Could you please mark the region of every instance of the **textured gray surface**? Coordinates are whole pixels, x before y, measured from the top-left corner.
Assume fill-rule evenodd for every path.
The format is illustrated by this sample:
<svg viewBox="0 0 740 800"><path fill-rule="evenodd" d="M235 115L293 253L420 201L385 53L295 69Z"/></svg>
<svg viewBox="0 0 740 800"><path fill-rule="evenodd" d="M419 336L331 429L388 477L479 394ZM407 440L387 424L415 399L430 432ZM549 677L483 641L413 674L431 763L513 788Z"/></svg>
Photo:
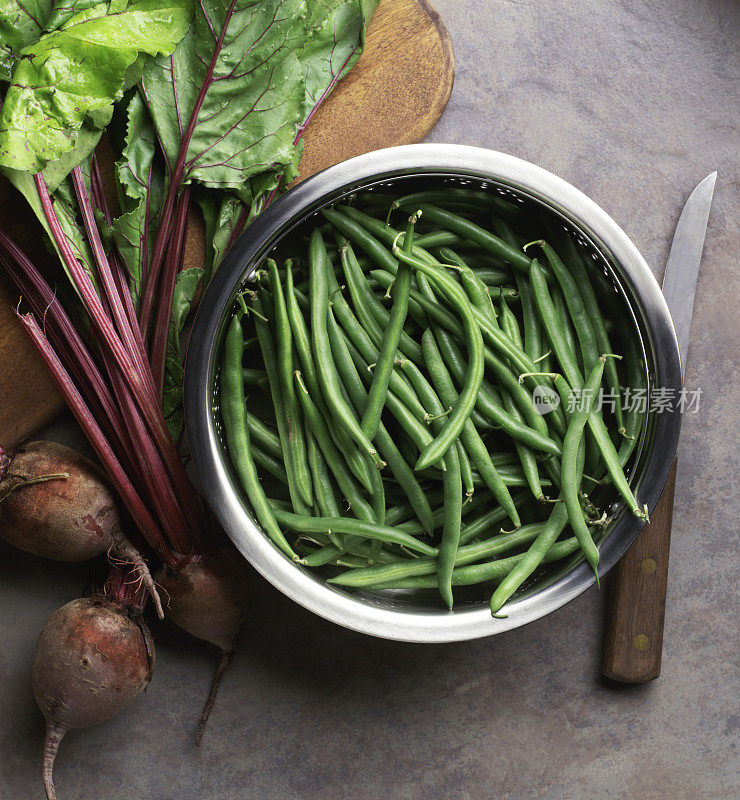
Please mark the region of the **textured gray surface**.
<svg viewBox="0 0 740 800"><path fill-rule="evenodd" d="M346 800L579 799L624 798L705 800L737 797L737 538L740 521L738 489L737 329L738 311L738 52L740 6L732 0L582 0L540 1L435 0L456 47L457 78L449 108L430 139L493 147L535 162L566 178L591 196L623 226L660 277L680 207L695 184L714 168L720 171L699 284L686 382L703 390L700 415L686 418L681 439L662 678L648 686L616 689L598 678L605 592L590 591L559 612L522 630L463 645L424 647L371 640L312 617L255 577L253 610L200 751L191 746L195 725L216 655L166 625L154 624L158 660L155 677L145 696L114 720L96 729L71 733L60 749L56 774L61 799L96 800L125 797L159 800ZM2 547L0 556L0 799L41 797L39 770L42 723L29 690L29 666L35 638L49 612L85 589L88 567L60 567ZM59 439L72 435L68 426L55 427Z"/></svg>

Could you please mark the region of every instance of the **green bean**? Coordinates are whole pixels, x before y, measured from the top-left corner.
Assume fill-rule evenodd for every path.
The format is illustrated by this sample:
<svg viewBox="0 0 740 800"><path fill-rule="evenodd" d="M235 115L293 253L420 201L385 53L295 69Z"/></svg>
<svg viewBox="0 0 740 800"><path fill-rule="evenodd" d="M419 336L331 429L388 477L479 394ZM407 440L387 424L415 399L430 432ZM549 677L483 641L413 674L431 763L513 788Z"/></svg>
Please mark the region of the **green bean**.
<svg viewBox="0 0 740 800"><path fill-rule="evenodd" d="M454 442L454 446L457 452L458 459L460 466L460 472L462 485L466 498L466 502L469 502L475 493L475 485L473 475L472 466L468 454L459 439Z"/></svg>
<svg viewBox="0 0 740 800"><path fill-rule="evenodd" d="M568 349L557 322L557 314L539 264L533 259L530 278L538 310L556 356L572 389L582 389L584 384L580 371ZM615 447L609 435L601 415L592 409L588 418L589 428L598 446L602 458L613 483L635 516L647 518L646 510L640 510L626 478Z"/></svg>
<svg viewBox="0 0 740 800"><path fill-rule="evenodd" d="M509 308L505 297L500 297L500 324L503 331L516 346L523 349L523 341L517 320Z"/></svg>
<svg viewBox="0 0 740 800"><path fill-rule="evenodd" d="M375 439L379 450L402 489L425 531L430 534L433 530L432 511L430 505L413 472L404 459L381 420ZM327 325L331 349L342 381L356 410L361 414L367 401L367 394L338 326L331 307L327 319Z"/></svg>
<svg viewBox="0 0 740 800"><path fill-rule="evenodd" d="M323 398L311 349L310 336L302 313L297 300L297 291L293 284L292 262L288 259L285 264L286 274L286 304L292 332L302 369L302 374L309 392L322 415L328 419L329 413ZM370 470L364 458L342 426L332 426L331 435L340 451L344 456L352 473L369 492L372 486Z"/></svg>
<svg viewBox="0 0 740 800"><path fill-rule="evenodd" d="M446 469L443 475L444 505L444 516L442 534L436 566L437 578L437 584L441 597L451 611L453 604L453 600L451 584L451 577L457 553L461 526L462 506L462 486L460 449L456 446L448 449L444 457Z"/></svg>
<svg viewBox="0 0 740 800"><path fill-rule="evenodd" d="M243 334L239 316L234 314L229 323L222 357L221 380L221 411L230 457L240 481L261 526L276 545L287 555L295 560L300 560L288 543L279 527L274 513L268 502L260 483L250 451L249 431L246 418L246 407L242 374Z"/></svg>
<svg viewBox="0 0 740 800"><path fill-rule="evenodd" d="M315 498L320 516L340 516L340 510L335 495L327 464L315 439L309 431L306 438L307 442L307 454L310 471L315 487ZM344 551L344 546L342 538L334 532L329 532L329 538L333 545Z"/></svg>
<svg viewBox="0 0 740 800"><path fill-rule="evenodd" d="M578 346L575 332L572 323L564 296L560 287L556 285L550 288L552 300L557 312L560 328L569 350L582 373L583 369L582 354Z"/></svg>
<svg viewBox="0 0 740 800"><path fill-rule="evenodd" d="M570 236L566 235L562 238L567 251L567 265L577 284L589 319L593 327L597 345L597 351L601 353L614 353L611 344L603 316L599 308L594 289L583 261ZM621 389L615 360L608 360L605 366L604 374L608 385L615 399L615 416L620 432L624 427L624 422L621 404Z"/></svg>
<svg viewBox="0 0 740 800"><path fill-rule="evenodd" d="M394 393L390 390L386 397L386 407L398 422L417 448L422 452L433 443L433 438L428 429ZM350 341L346 342L356 368L361 377L362 382L369 388L372 380L367 364L360 353ZM442 457L438 456L437 461Z"/></svg>
<svg viewBox="0 0 740 800"><path fill-rule="evenodd" d="M343 495L346 499L354 515L361 519L368 521L375 521L375 512L365 499L346 468L344 459L335 446L326 423L308 392L307 387L302 381L300 372L296 371L295 376L298 397L310 430L315 438L323 456Z"/></svg>
<svg viewBox="0 0 740 800"><path fill-rule="evenodd" d="M368 400L361 422L363 429L370 439L375 437L385 401L403 326L405 322L407 313L412 274L411 268L400 264L392 290L393 304L388 324L385 329L371 386L368 395ZM410 253L414 237L414 228L417 218L412 215L409 220L403 245L405 251Z"/></svg>
<svg viewBox="0 0 740 800"><path fill-rule="evenodd" d="M347 244L340 250L340 257L347 283L357 315L368 314L375 317L375 325L379 332L380 337L375 343L380 348L384 333L389 324L390 315L371 290L354 254L351 244ZM420 349L418 344L406 333L400 328L398 332L399 346L404 353L415 359L420 359ZM365 321L360 317L367 328Z"/></svg>
<svg viewBox="0 0 740 800"><path fill-rule="evenodd" d="M460 537L460 545L467 544L477 537L489 530L492 526L501 522L509 516L504 508L499 506L488 510L473 521L469 521L462 527ZM523 490L513 495L514 504L517 506L521 505L527 497L527 493Z"/></svg>
<svg viewBox="0 0 740 800"><path fill-rule="evenodd" d="M521 525L519 515L508 490L491 460L488 450L471 422L467 420L461 432L461 442L475 464L497 502L504 508L515 526ZM427 370L444 405L452 405L456 402L457 394L434 338L429 328L422 336L422 346Z"/></svg>
<svg viewBox="0 0 740 800"><path fill-rule="evenodd" d="M524 350L534 363L539 364L543 372L551 372L551 358L543 344L541 325L534 304L531 287L526 276L517 272L516 281L521 303L524 333Z"/></svg>
<svg viewBox="0 0 740 800"><path fill-rule="evenodd" d="M307 460L305 433L293 382L293 339L280 277L275 260L268 259L267 263L270 277L274 306L278 369L283 401L283 412L285 416L288 434L288 442L291 449L291 458L297 486L302 498L307 505L311 506L313 501L312 492L312 483Z"/></svg>
<svg viewBox="0 0 740 800"><path fill-rule="evenodd" d="M471 206L474 210L479 212L482 207L497 213L516 218L522 214L522 208L518 205L506 200L490 192L473 190L467 188L461 189L446 187L443 191L438 190L424 191L406 195L394 201L392 205L395 208L408 208L417 207L420 203L453 204Z"/></svg>
<svg viewBox="0 0 740 800"><path fill-rule="evenodd" d="M496 322L496 313L492 304L490 292L488 288L457 253L449 248L440 248L440 255L442 259L457 267L463 285L472 305L486 315L492 322Z"/></svg>
<svg viewBox="0 0 740 800"><path fill-rule="evenodd" d="M259 446L266 452L278 459L282 459L283 455L279 437L266 425L258 418L251 413L247 411L247 423L252 444Z"/></svg>
<svg viewBox="0 0 740 800"><path fill-rule="evenodd" d="M358 542L346 550L331 544L327 544L302 556L302 562L305 566L316 567L323 566L330 563L336 563L336 559L349 553L360 559L364 559L361 568L366 567L370 554L370 548L366 543ZM405 562L409 559L393 554L382 548L382 542L378 562L384 564Z"/></svg>
<svg viewBox="0 0 740 800"><path fill-rule="evenodd" d="M560 258L554 250L547 242L541 240L535 243L540 246L561 288L579 343L584 373L590 373L599 356L596 334L577 283Z"/></svg>
<svg viewBox="0 0 740 800"><path fill-rule="evenodd" d="M355 535L369 539L379 539L384 542L401 545L412 551L431 556L437 556L438 550L395 528L346 517L312 517L291 513L275 507L274 514L279 524L289 529L302 533L325 533L329 531L344 534Z"/></svg>
<svg viewBox="0 0 740 800"><path fill-rule="evenodd" d="M349 571L329 579L329 583L357 588L372 588L377 585L409 577L434 574L437 569L437 559L423 557L415 559L409 563L396 563L371 567ZM496 536L483 542L462 546L457 549L454 564L456 568L498 555L530 542L537 536L543 527L543 522L525 526L515 532Z"/></svg>
<svg viewBox="0 0 740 800"><path fill-rule="evenodd" d="M430 204L418 204L417 208L421 210L426 221L438 224L466 239L473 242L509 263L515 268L523 272L529 272L530 259L522 252L488 231L458 215Z"/></svg>
<svg viewBox="0 0 740 800"><path fill-rule="evenodd" d="M584 407L572 412L564 442L561 466L561 495L566 507L570 524L589 565L593 568L598 577L597 569L599 558L599 552L592 539L583 516L579 499L580 477L578 473L578 451L581 444L586 423L593 404L594 395L601 383L606 356L601 356L593 368L585 385L581 401Z"/></svg>
<svg viewBox="0 0 740 800"><path fill-rule="evenodd" d="M256 313L254 322L258 341L264 364L269 380L269 387L279 435L288 482L288 488L293 508L299 513L309 513L309 508L305 503L298 488L292 458L292 451L289 445L289 433L284 412L282 392L278 371L277 356L273 337L263 312L267 310L272 317L274 312L265 308L270 299L262 289L260 295L252 300L252 305Z"/></svg>
<svg viewBox="0 0 740 800"><path fill-rule="evenodd" d="M258 385L267 381L267 376L265 371L263 370L244 367L242 371L244 385Z"/></svg>
<svg viewBox="0 0 740 800"><path fill-rule="evenodd" d="M401 506L395 506L388 510L386 517L386 524L396 525L407 532L416 535L422 535L425 531L417 520L401 521L398 516L403 507L408 507L408 503ZM439 503L433 513L433 528L437 529L443 525L445 512L444 503L444 490L434 489L428 492L428 499ZM492 498L487 492L477 492L468 500L463 503L462 510L463 517L468 517L483 506L490 503Z"/></svg>
<svg viewBox="0 0 740 800"><path fill-rule="evenodd" d="M496 615L503 605L540 564L564 528L568 520L567 510L562 502L554 503L553 510L544 526L534 542L523 556L516 561L493 593L490 603L492 615Z"/></svg>
<svg viewBox="0 0 740 800"><path fill-rule="evenodd" d="M418 246L428 250L438 247L449 246L455 247L465 244L465 240L452 232L451 231L435 231L419 235L416 240Z"/></svg>
<svg viewBox="0 0 740 800"><path fill-rule="evenodd" d="M363 431L351 410L342 397L335 365L332 360L326 325L328 309L328 294L325 244L320 232L313 231L309 253L311 330L313 350L325 401L335 415L338 422L344 426L349 434L365 452L369 454L378 468L382 468L384 464L372 444Z"/></svg>
<svg viewBox="0 0 740 800"><path fill-rule="evenodd" d="M459 435L475 404L477 395L481 385L484 370L483 343L481 332L473 314L474 310L461 287L437 268L428 265L397 249L396 254L404 261L439 284L462 318L469 358L465 380L452 412L440 434L435 437L434 441L423 450L416 465L417 470L436 462L445 453L452 443Z"/></svg>
<svg viewBox="0 0 740 800"><path fill-rule="evenodd" d="M512 280L512 276L507 272L503 270L493 268L477 267L472 267L473 271L478 278L489 287L489 291L494 288L501 288L505 284Z"/></svg>
<svg viewBox="0 0 740 800"><path fill-rule="evenodd" d="M312 567L319 567L330 563L344 552L343 548L330 544L322 547L312 552L302 556L302 562L305 566Z"/></svg>
<svg viewBox="0 0 740 800"><path fill-rule="evenodd" d="M625 360L627 371L627 383L633 396L633 402L624 417L624 437L617 455L623 468L627 463L638 441L645 412L638 403L634 404L634 395L643 391L646 387L646 377L644 363L635 340L630 337L624 337Z"/></svg>
<svg viewBox="0 0 740 800"><path fill-rule="evenodd" d="M250 449L253 460L256 466L266 471L286 486L288 485L288 478L282 458L277 458L261 449L259 446L250 441Z"/></svg>
<svg viewBox="0 0 740 800"><path fill-rule="evenodd" d="M522 468L523 473L534 497L538 500L544 499L544 495L539 473L539 466L534 452L527 446L521 442L515 439L514 443L518 458ZM523 418L510 396L507 392L502 392L502 400L506 411L517 420L522 422Z"/></svg>
<svg viewBox="0 0 740 800"><path fill-rule="evenodd" d="M331 305L337 320L341 325L350 340L368 364L376 362L379 350L358 321L349 305L343 296L333 275L328 273L327 277L332 298ZM393 371L390 380L389 387L417 419L423 419L426 412L411 388L406 383L397 372Z"/></svg>
<svg viewBox="0 0 740 800"><path fill-rule="evenodd" d="M343 227L342 232L351 237L353 241L363 247L380 266L395 275L398 265L397 261L381 242L380 238L392 245L399 233L394 229L352 208L344 208L344 214L334 213L339 217L343 217L340 223ZM504 356L511 359L516 368L523 372L536 372L536 367L523 351L512 344L508 339L484 313L474 308L473 310L482 332L491 345ZM426 251L414 245L413 256L432 266L440 267L439 263ZM442 270L444 276L454 287L455 281ZM433 314L433 310L426 305L424 309Z"/></svg>
<svg viewBox="0 0 740 800"><path fill-rule="evenodd" d="M536 410L528 393L500 360L487 360L489 366L495 362L496 374L504 381L504 388L512 392L518 404L528 410L528 419L539 426L537 430L518 420L510 414L502 407L500 399L492 386L484 379L476 403L477 409L496 426L513 438L523 442L536 450L558 455L561 449L550 437L541 433L542 427L547 433L547 427L540 414ZM464 359L456 344L449 337L440 335L438 339L443 358L455 381L460 385L464 376Z"/></svg>
<svg viewBox="0 0 740 800"><path fill-rule="evenodd" d="M458 586L475 585L480 583L500 581L509 575L514 568L524 559L524 555L515 555L506 558L484 563L456 568L452 575L452 586ZM434 589L434 579L427 576L419 576L401 579L372 587L374 591L389 589ZM555 542L544 556L541 563L547 563L563 559L575 552L578 548L578 544L575 538L571 538L561 541Z"/></svg>

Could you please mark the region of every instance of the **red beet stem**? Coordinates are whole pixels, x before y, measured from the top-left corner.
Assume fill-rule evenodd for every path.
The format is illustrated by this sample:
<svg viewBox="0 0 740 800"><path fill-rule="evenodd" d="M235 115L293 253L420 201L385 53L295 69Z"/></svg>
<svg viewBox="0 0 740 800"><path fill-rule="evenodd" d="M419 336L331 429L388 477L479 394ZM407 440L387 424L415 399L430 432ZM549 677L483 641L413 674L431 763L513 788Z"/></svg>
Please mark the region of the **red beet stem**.
<svg viewBox="0 0 740 800"><path fill-rule="evenodd" d="M46 725L46 732L43 750L42 775L47 800L56 800L56 793L53 781L53 767L59 745L66 732L66 728L58 724L47 720Z"/></svg>
<svg viewBox="0 0 740 800"><path fill-rule="evenodd" d="M25 255L10 238L0 230L0 260L7 273L30 304L37 318L44 321L47 335L61 359L85 395L91 408L110 440L118 443L120 452L127 452L128 436L119 409L95 362L71 321L48 284Z"/></svg>
<svg viewBox="0 0 740 800"><path fill-rule="evenodd" d="M135 339L137 348L144 363L146 363L146 354L138 325L138 321L128 282L128 274L124 266L116 244L116 249L109 254L108 259L112 269L115 282L129 321L129 325ZM96 155L93 152L91 174L91 183L93 204L102 212L105 219L110 225L112 221L112 216L104 190L98 162ZM147 240L148 234L148 224L145 223L141 250L144 261L148 250ZM147 205L149 201L149 193L147 189ZM147 220L148 218L148 205L147 207Z"/></svg>
<svg viewBox="0 0 740 800"><path fill-rule="evenodd" d="M131 356L141 376L148 382L151 378L151 374L141 353L135 334L131 327L120 293L120 287L116 283L100 237L92 206L80 167L76 166L72 171L71 175L84 225L95 261L102 289L123 345ZM154 386L149 383L149 390Z"/></svg>
<svg viewBox="0 0 740 800"><path fill-rule="evenodd" d="M175 220L159 291L160 300L157 311L150 351L150 357L155 384L157 397L161 399L163 395L165 366L175 283L181 266L186 226L190 204L190 187L186 187L180 198L175 216Z"/></svg>
<svg viewBox="0 0 740 800"><path fill-rule="evenodd" d="M108 474L119 495L148 542L163 559L169 562L171 558L169 546L157 524L138 494L96 422L82 397L35 320L30 314L17 314L37 351L44 361L67 404L82 428Z"/></svg>
<svg viewBox="0 0 740 800"><path fill-rule="evenodd" d="M198 731L195 742L196 746L200 746L210 714L214 705L221 682L226 671L230 665L236 651L232 649L228 651L223 650L219 661L205 706L200 719Z"/></svg>
<svg viewBox="0 0 740 800"><path fill-rule="evenodd" d="M111 321L107 315L90 277L76 259L54 210L43 176L39 172L34 176L42 207L56 243L106 351L112 355L129 387L160 452L175 485L187 519L192 542L199 542L202 511L194 491L167 430L161 408L156 398L151 392L152 378L144 379L137 370L130 355L119 338Z"/></svg>
<svg viewBox="0 0 740 800"><path fill-rule="evenodd" d="M176 201L185 172L187 155L199 114L206 96L214 81L214 71L220 57L227 31L238 0L232 0L225 14L221 30L214 46L212 57L192 110L188 125L182 137L178 157L170 178L170 182L152 255L143 290L140 312L140 329L146 342L156 295L162 296L159 290L160 274L165 254L165 249L171 234Z"/></svg>

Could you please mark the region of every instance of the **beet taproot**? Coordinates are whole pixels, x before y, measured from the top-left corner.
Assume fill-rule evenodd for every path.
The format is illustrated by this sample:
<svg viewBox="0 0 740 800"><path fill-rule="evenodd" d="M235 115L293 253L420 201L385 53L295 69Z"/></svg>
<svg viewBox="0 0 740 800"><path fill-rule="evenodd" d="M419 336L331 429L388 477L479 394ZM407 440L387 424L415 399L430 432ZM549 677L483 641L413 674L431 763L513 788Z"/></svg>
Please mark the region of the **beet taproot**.
<svg viewBox="0 0 740 800"><path fill-rule="evenodd" d="M154 664L154 647L148 628L139 615L130 613L123 605L102 597L73 600L54 612L47 621L37 641L32 668L33 695L46 720L46 735L43 754L43 780L48 800L57 799L53 782L53 766L59 744L67 731L101 723L113 716L135 699L151 680Z"/></svg>
<svg viewBox="0 0 740 800"><path fill-rule="evenodd" d="M200 743L223 676L235 653L236 640L248 608L249 590L247 567L243 558L235 550L224 550L216 553L200 557L178 567L165 566L155 575L156 582L165 596L165 610L168 617L189 634L215 645L222 652L206 704L200 720L196 744Z"/></svg>
<svg viewBox="0 0 740 800"><path fill-rule="evenodd" d="M73 449L53 442L35 441L21 447L5 465L0 477L0 537L15 547L38 556L65 562L81 562L107 553L113 562L133 565L154 601L160 618L162 613L158 594L144 559L123 533L120 507L101 470L91 461Z"/></svg>

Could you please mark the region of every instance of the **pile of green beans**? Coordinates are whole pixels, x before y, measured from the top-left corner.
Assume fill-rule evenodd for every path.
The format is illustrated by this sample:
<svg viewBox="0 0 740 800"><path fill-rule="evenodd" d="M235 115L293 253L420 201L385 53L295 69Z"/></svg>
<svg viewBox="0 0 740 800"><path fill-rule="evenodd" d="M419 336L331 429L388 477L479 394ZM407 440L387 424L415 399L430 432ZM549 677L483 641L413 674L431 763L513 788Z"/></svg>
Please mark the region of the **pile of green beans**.
<svg viewBox="0 0 740 800"><path fill-rule="evenodd" d="M324 568L328 582L348 590L435 589L452 610L456 587L480 584L492 591L491 611L494 616L538 568L569 557L585 559L598 575L599 542L611 518L603 510L620 498L635 515L644 516L624 474L644 422L640 408L622 410L621 393L645 388L645 373L633 331L615 325L601 310L599 288L593 265L564 230L504 200L457 189L396 197L361 195L350 204L329 208L283 264L269 258L241 294L226 333L219 381L225 443L237 477L265 534L288 556L305 567ZM613 412L594 402L600 388L611 393ZM551 411L534 399L545 391L551 399Z"/></svg>

